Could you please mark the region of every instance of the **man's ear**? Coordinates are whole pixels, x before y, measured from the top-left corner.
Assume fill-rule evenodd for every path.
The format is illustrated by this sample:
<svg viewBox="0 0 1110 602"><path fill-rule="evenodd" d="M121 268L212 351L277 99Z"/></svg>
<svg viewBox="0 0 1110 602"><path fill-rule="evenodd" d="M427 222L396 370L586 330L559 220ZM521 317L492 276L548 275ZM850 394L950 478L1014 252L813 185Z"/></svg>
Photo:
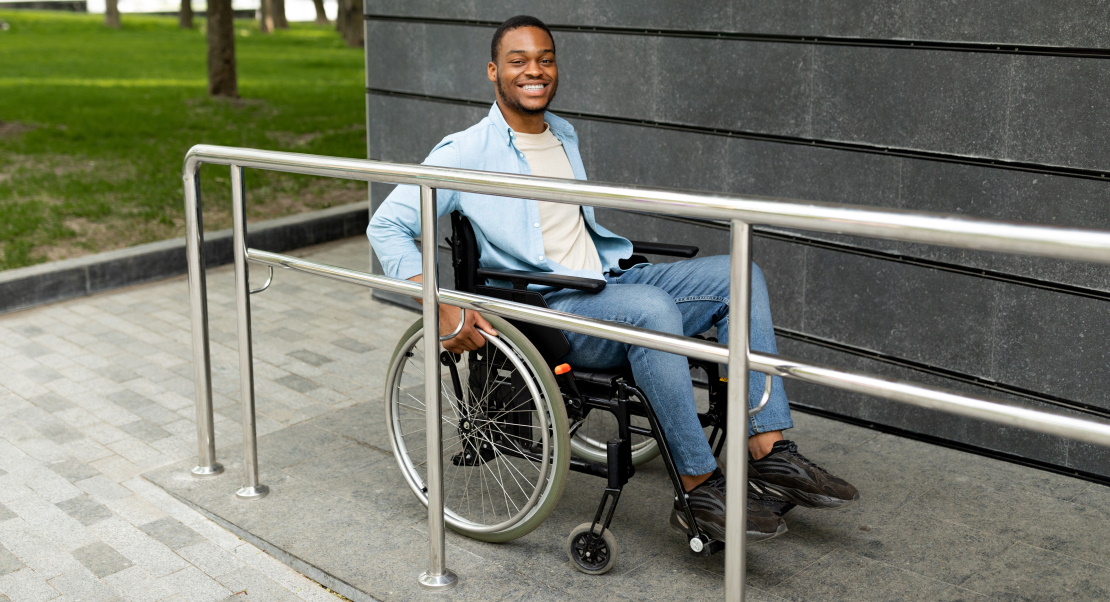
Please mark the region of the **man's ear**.
<svg viewBox="0 0 1110 602"><path fill-rule="evenodd" d="M497 68L495 62L489 62L487 66L487 77L489 81L493 82L497 82Z"/></svg>

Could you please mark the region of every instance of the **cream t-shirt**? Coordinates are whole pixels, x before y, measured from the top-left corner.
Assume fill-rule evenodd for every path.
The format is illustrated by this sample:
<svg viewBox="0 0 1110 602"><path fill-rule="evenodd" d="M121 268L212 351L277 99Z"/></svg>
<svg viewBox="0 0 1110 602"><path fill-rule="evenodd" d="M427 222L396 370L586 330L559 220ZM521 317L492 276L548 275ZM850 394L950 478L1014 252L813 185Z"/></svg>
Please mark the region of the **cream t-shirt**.
<svg viewBox="0 0 1110 602"><path fill-rule="evenodd" d="M541 229L545 253L548 258L572 270L590 270L601 274L602 268L597 250L586 226L580 205L538 201ZM574 178L573 171L560 141L547 127L542 134L515 133L516 146L525 156L531 169L532 175L570 179Z"/></svg>

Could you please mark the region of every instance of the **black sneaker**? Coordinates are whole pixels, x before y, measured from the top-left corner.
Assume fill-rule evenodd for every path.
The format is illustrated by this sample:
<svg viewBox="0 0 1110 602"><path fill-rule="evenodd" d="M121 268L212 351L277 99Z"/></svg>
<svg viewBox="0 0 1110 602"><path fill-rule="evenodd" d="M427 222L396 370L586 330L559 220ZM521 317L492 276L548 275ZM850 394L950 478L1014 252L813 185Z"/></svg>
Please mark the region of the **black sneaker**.
<svg viewBox="0 0 1110 602"><path fill-rule="evenodd" d="M718 468L710 478L686 494L688 502L701 532L715 540L725 541L725 494L726 488L724 476ZM749 495L747 502L747 524L746 535L748 543L768 539L786 532L787 528L782 518L773 512L756 496ZM670 518L671 527L685 534L689 533L687 517L678 499L676 499Z"/></svg>
<svg viewBox="0 0 1110 602"><path fill-rule="evenodd" d="M749 488L761 495L786 501L809 508L824 509L842 508L858 500L860 495L856 488L842 479L835 477L800 454L792 441L782 440L775 443L771 452L762 459L754 460L749 456L748 472Z"/></svg>

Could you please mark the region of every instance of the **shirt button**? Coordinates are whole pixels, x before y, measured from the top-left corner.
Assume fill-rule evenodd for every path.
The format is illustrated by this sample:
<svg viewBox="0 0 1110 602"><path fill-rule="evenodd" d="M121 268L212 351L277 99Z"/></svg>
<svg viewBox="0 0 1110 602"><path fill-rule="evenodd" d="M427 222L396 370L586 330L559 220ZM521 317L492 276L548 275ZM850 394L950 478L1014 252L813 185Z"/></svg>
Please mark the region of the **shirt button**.
<svg viewBox="0 0 1110 602"><path fill-rule="evenodd" d="M521 152L522 153L518 153L518 154L520 158L524 158L525 155Z"/></svg>
<svg viewBox="0 0 1110 602"><path fill-rule="evenodd" d="M544 258L544 256L539 254L538 259L542 261Z"/></svg>
<svg viewBox="0 0 1110 602"><path fill-rule="evenodd" d="M536 222L532 225L537 228L541 226L540 225L539 222Z"/></svg>

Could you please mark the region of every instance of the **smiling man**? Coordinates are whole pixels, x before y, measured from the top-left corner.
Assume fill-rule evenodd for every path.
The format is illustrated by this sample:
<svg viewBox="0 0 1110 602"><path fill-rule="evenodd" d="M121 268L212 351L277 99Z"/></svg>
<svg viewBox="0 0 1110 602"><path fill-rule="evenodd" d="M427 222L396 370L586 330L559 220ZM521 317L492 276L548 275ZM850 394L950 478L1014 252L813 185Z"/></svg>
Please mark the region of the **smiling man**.
<svg viewBox="0 0 1110 602"><path fill-rule="evenodd" d="M632 243L596 223L593 208L441 190L437 199L439 215L459 210L474 224L483 266L571 275L607 281L607 287L597 295L566 289L544 293L548 305L555 310L676 334L695 335L716 326L719 341L728 342L729 257L721 256L621 268L619 262L632 254ZM496 100L487 117L467 130L444 137L423 163L430 165L572 179L586 179L574 127L546 110L557 92L559 77L554 39L546 25L534 17L518 16L505 21L493 35L487 77L494 83ZM572 348L562 360L585 369L605 369L627 364L657 413L699 527L714 539L724 540L725 481L697 417L687 359L681 356L567 332ZM750 541L769 538L786 531L785 521L769 508L783 500L810 508L840 508L859 499L857 489L807 460L781 432L793 426L781 379L776 376L766 408L750 420L749 459L750 481L746 532ZM419 192L415 186L398 186L373 216L367 233L388 276L421 281L421 255L413 240L420 232ZM767 353L777 353L766 285L761 270L753 265L751 312L751 349ZM477 328L495 334L489 323L477 312L465 312L461 332L443 345L454 353L474 350L486 343ZM460 321L458 308L444 305L439 308L442 333L452 333ZM752 373L749 403L757 404L763 393L763 375ZM686 532L685 516L676 500L670 521L677 530Z"/></svg>
<svg viewBox="0 0 1110 602"><path fill-rule="evenodd" d="M500 39L495 35L491 52L491 61L487 67L487 77L495 84L496 96L506 122L516 133L541 134L547 129L543 114L555 96L558 85L558 70L555 58L554 42L546 27L526 26L504 31Z"/></svg>

